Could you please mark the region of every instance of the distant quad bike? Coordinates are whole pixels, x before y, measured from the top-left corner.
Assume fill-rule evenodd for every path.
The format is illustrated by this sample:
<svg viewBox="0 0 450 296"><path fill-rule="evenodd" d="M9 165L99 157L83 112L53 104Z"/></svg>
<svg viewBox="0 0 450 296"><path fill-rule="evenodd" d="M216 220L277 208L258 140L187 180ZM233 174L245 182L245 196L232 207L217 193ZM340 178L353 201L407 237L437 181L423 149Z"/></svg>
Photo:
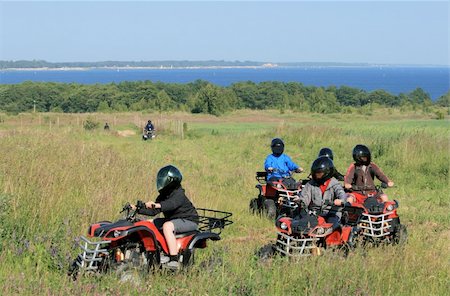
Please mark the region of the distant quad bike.
<svg viewBox="0 0 450 296"><path fill-rule="evenodd" d="M144 130L143 133L142 138L144 141L149 140L151 140L155 138L156 136L156 131L154 130Z"/></svg>
<svg viewBox="0 0 450 296"><path fill-rule="evenodd" d="M162 231L155 226L153 222L146 220L141 220L136 217L138 210L144 207L144 203L139 200L134 211L127 203L121 212L126 212L126 218L115 222L103 221L91 225L88 230L88 235L91 239L81 236L79 243L81 252L69 268L68 274L75 279L79 273L96 273L115 272L121 276L126 270L134 270L146 272L164 267L164 263L161 263L161 257L169 254L168 247ZM195 250L207 247L207 240L218 241L222 230L233 222L229 219L232 213L208 209L196 208L199 215L199 230L190 232L177 234L176 238L179 249L179 261L182 268L186 268L193 263Z"/></svg>
<svg viewBox="0 0 450 296"><path fill-rule="evenodd" d="M400 223L400 218L397 213L397 209L399 205L398 201L394 200L383 203L379 198L381 194L383 194L382 188L387 188L387 184L382 182L381 186L376 186L375 191L367 196L354 192L353 194L356 198L356 202L352 203L352 207L358 207L363 209L358 225L362 243L365 244L370 243L376 245L381 243L400 244L406 243L407 239L407 229L405 225ZM368 190L368 188L353 186L351 190Z"/></svg>
<svg viewBox="0 0 450 296"><path fill-rule="evenodd" d="M256 180L260 183L255 186L259 191L258 197L251 200L249 207L251 212L255 213L266 214L269 218L274 219L282 213L282 200L292 198L298 195L303 185L306 184L307 180L302 182L296 182L293 178L283 179L272 181L267 181L267 172L256 172Z"/></svg>
<svg viewBox="0 0 450 296"><path fill-rule="evenodd" d="M301 218L297 215L300 210L297 204L289 200L284 199L283 207L289 208L296 217L284 215L277 218L275 224L277 231L277 238L275 244L269 244L261 248L258 252L258 256L262 259L267 259L275 255L285 256L289 258L297 258L322 255L325 250L339 251L343 256L347 256L350 251L354 249L354 240L357 234L358 230L357 226L363 209L359 207L354 207L347 203L343 207L339 207L343 214L340 226L333 228L333 223L327 223L324 218L311 211L303 209ZM326 207L331 207L331 204Z"/></svg>

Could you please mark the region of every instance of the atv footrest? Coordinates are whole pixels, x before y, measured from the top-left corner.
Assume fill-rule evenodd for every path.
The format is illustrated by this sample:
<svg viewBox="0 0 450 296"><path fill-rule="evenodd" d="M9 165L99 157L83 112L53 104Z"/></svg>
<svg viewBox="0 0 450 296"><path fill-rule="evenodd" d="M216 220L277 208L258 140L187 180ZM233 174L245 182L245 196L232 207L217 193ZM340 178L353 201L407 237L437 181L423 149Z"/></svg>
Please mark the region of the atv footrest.
<svg viewBox="0 0 450 296"><path fill-rule="evenodd" d="M82 250L82 252L78 257L76 262L78 266L82 269L86 271L97 271L98 267L97 263L104 259L102 258L109 253L105 247L112 241L103 241L93 242L89 241L85 236L81 236L79 245Z"/></svg>
<svg viewBox="0 0 450 296"><path fill-rule="evenodd" d="M278 236L277 241L275 248L277 251L287 256L295 257L299 257L308 256L312 255L312 251L317 249L317 244L318 238L295 238L284 233L278 232Z"/></svg>

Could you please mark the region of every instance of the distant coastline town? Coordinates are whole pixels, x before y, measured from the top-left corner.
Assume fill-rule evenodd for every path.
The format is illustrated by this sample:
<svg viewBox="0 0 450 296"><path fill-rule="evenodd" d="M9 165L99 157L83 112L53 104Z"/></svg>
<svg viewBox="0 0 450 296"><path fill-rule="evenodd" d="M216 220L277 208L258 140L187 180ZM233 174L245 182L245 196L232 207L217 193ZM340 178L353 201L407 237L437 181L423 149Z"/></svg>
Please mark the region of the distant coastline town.
<svg viewBox="0 0 450 296"><path fill-rule="evenodd" d="M406 66L418 66L416 65L398 65L380 64L358 63L319 62L284 62L280 63L268 62L242 61L218 61L214 60L204 61L114 61L92 62L48 62L44 60L32 60L0 61L0 70L18 70L23 71L30 70L34 71L41 70L72 70L107 69L190 69L243 68L265 68L288 67L355 67Z"/></svg>

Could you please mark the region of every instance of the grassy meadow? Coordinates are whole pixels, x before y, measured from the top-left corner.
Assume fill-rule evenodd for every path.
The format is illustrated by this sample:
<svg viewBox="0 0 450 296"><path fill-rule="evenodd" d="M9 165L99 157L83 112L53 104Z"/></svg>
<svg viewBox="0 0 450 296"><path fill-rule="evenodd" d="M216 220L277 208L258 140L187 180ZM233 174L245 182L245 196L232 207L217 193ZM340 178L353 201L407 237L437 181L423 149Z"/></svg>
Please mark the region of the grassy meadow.
<svg viewBox="0 0 450 296"><path fill-rule="evenodd" d="M141 295L447 295L450 288L450 198L449 194L450 132L448 119L437 120L423 114L380 109L369 116L350 114L325 115L298 113L281 114L277 111L239 111L220 117L179 113L161 114L126 113L122 114L21 114L14 116L0 115L0 283L2 295ZM309 258L297 262L278 258L261 264L254 255L257 249L275 239L275 226L269 219L249 214L248 202L257 195L255 172L263 169L264 158L270 153L270 139L280 136L286 143L285 153L308 171L320 148L326 146L333 148L337 169L343 174L352 160L351 150L355 144L367 144L372 150L373 159L397 185L385 192L400 203L399 214L409 233L408 243L404 247L390 246L355 252L345 259L331 255ZM126 201L152 200L156 197L155 178L158 169L167 164L175 164L184 174L183 183L189 197L197 207L218 209L232 212L234 224L223 231L221 240L196 253L196 262L191 270L172 276L160 273L143 276L140 283L128 282L120 283L115 275L87 276L73 282L66 274L68 265L78 253L76 237L86 234L88 225L99 220L116 220L123 205ZM149 117L157 124L158 136L155 141L141 141L140 128ZM99 122L100 128L90 131L85 130L82 125L88 119ZM221 264L208 265L209 258L218 258ZM103 131L102 126L107 120L112 131ZM305 178L308 174L297 174L296 178Z"/></svg>

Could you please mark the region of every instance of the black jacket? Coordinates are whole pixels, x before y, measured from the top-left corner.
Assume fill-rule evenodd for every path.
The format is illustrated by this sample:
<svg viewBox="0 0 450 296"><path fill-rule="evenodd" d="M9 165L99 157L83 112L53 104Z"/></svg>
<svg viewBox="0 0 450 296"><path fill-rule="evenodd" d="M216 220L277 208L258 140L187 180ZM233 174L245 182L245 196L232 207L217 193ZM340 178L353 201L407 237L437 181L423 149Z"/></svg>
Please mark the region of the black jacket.
<svg viewBox="0 0 450 296"><path fill-rule="evenodd" d="M160 193L155 202L161 204L161 209L142 209L138 212L141 214L153 216L159 214L161 211L164 215L164 217L170 220L177 219L186 219L194 222L198 222L198 213L193 205L186 196L183 188L180 186L174 189L167 193L163 192Z"/></svg>

